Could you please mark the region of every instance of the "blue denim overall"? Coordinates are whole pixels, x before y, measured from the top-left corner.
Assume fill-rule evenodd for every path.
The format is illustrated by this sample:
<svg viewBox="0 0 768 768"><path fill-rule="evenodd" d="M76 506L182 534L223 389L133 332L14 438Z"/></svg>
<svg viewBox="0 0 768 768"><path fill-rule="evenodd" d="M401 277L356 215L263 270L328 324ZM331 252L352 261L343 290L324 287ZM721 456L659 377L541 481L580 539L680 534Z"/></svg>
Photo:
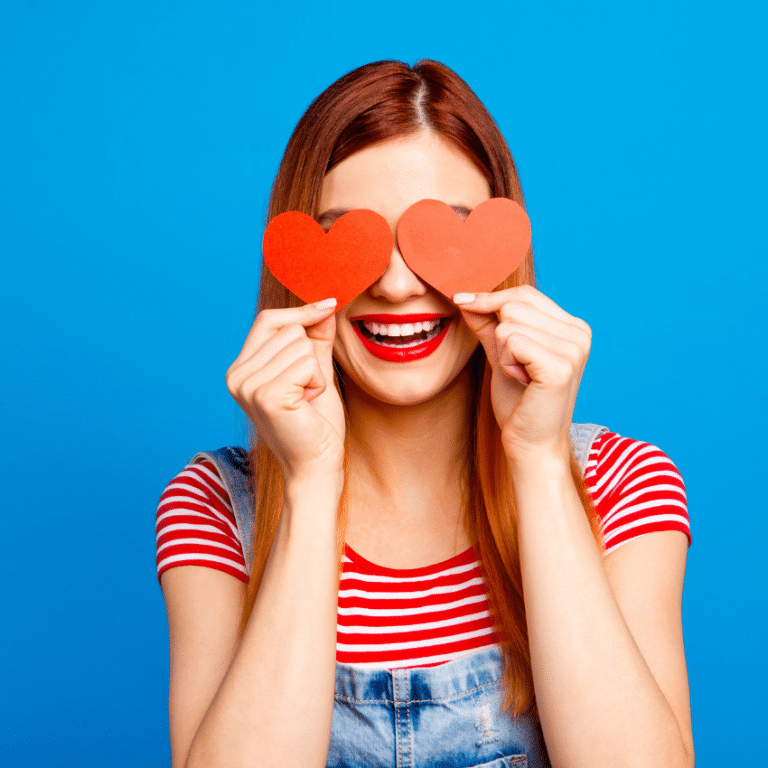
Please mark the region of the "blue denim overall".
<svg viewBox="0 0 768 768"><path fill-rule="evenodd" d="M436 666L396 670L362 668L337 663L332 728L327 763L328 768L502 768L551 768L540 726L530 711L515 719L500 712L502 665L500 649L494 646ZM241 539L246 565L250 573L253 524L250 475L247 450L240 447L226 447L217 450L195 454L190 464L210 459L215 465L229 494ZM572 424L570 435L580 467L584 471L591 443L608 428L592 424Z"/></svg>

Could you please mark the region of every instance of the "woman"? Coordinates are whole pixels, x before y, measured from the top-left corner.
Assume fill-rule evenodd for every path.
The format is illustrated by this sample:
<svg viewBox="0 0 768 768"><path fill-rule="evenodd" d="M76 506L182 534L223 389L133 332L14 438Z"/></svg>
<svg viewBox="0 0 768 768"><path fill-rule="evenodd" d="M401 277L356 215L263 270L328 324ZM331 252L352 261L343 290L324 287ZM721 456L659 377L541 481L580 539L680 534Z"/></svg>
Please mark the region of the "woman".
<svg viewBox="0 0 768 768"><path fill-rule="evenodd" d="M682 478L660 449L593 426L571 427L576 394L590 348L590 328L534 289L533 254L493 292L445 297L409 269L395 241L385 274L344 307L328 301L306 306L263 267L258 314L241 352L227 372L227 386L254 426L250 457L231 448L199 455L168 485L158 508L158 571L169 618L171 660L169 713L173 767L250 765L587 766L693 766L693 748L680 610L689 531ZM369 208L384 217L394 232L404 211L422 199L442 200L463 216L493 196L524 202L511 155L493 120L466 84L444 65L425 60L411 68L399 62L379 62L356 69L332 85L309 107L288 144L272 193L269 218L291 209L310 214L327 230L346 211ZM392 349L420 348L438 332L443 338L429 353L397 355Z"/></svg>

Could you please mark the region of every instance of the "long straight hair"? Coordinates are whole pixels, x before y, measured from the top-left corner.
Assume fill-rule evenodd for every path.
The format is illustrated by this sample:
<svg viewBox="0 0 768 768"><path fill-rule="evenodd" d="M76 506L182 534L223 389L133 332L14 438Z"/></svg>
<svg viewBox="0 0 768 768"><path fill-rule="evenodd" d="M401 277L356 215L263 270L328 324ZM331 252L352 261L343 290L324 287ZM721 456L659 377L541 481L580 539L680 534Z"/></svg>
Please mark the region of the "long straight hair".
<svg viewBox="0 0 768 768"><path fill-rule="evenodd" d="M273 185L267 219L292 209L317 217L324 174L352 154L381 141L431 131L456 145L488 179L492 197L507 197L525 206L522 191L511 153L493 119L469 86L456 73L437 61L423 60L411 67L398 61L380 61L363 66L338 79L311 104L292 134ZM538 716L534 693L518 544L518 525L513 488L490 398L490 368L481 344L468 362L472 380L470 412L476 414L473 431L467 437L466 476L460 479L468 534L477 551L488 589L489 609L503 656L504 709L516 717L530 709ZM284 479L276 458L251 427L250 460L253 474L254 546L248 587L239 632L241 638L256 600L279 523L283 503ZM301 306L303 302L280 284L262 261L258 310ZM572 451L571 473L598 548L603 548L596 511ZM337 554L340 574L348 512L348 442L344 464L345 479L338 511ZM535 286L533 254L531 249L520 267L499 285L499 289L527 284ZM342 371L335 365L334 385L344 399Z"/></svg>

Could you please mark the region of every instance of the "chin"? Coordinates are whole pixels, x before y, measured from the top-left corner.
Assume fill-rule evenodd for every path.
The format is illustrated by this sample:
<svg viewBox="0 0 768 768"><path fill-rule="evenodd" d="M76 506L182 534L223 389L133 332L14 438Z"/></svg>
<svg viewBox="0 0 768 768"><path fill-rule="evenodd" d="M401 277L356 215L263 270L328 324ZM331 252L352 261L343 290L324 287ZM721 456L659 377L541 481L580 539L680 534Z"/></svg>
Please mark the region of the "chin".
<svg viewBox="0 0 768 768"><path fill-rule="evenodd" d="M344 382L350 395L349 387L383 404L402 407L411 407L431 402L441 394L448 394L457 384L462 367L436 380L433 371L412 372L408 373L402 370L397 370L388 375L381 375L372 380L367 377L351 376L345 371Z"/></svg>

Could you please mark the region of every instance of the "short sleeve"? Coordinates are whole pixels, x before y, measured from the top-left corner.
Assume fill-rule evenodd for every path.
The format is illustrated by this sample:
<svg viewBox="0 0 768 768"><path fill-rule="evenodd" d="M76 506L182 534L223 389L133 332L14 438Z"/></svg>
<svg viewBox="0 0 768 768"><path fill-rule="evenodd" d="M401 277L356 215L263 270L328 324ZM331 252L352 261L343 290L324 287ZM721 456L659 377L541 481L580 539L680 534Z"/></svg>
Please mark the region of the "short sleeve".
<svg viewBox="0 0 768 768"><path fill-rule="evenodd" d="M685 486L680 472L667 455L654 445L607 432L596 439L591 447L585 471L585 482L595 503L605 543L604 557L628 541L657 531L678 530L687 535L689 547L692 539Z"/></svg>
<svg viewBox="0 0 768 768"><path fill-rule="evenodd" d="M238 530L227 492L213 463L208 460L186 467L168 484L159 501L156 517L156 561L158 582L164 571L176 566L195 565L210 567L232 575L247 584L248 576Z"/></svg>

